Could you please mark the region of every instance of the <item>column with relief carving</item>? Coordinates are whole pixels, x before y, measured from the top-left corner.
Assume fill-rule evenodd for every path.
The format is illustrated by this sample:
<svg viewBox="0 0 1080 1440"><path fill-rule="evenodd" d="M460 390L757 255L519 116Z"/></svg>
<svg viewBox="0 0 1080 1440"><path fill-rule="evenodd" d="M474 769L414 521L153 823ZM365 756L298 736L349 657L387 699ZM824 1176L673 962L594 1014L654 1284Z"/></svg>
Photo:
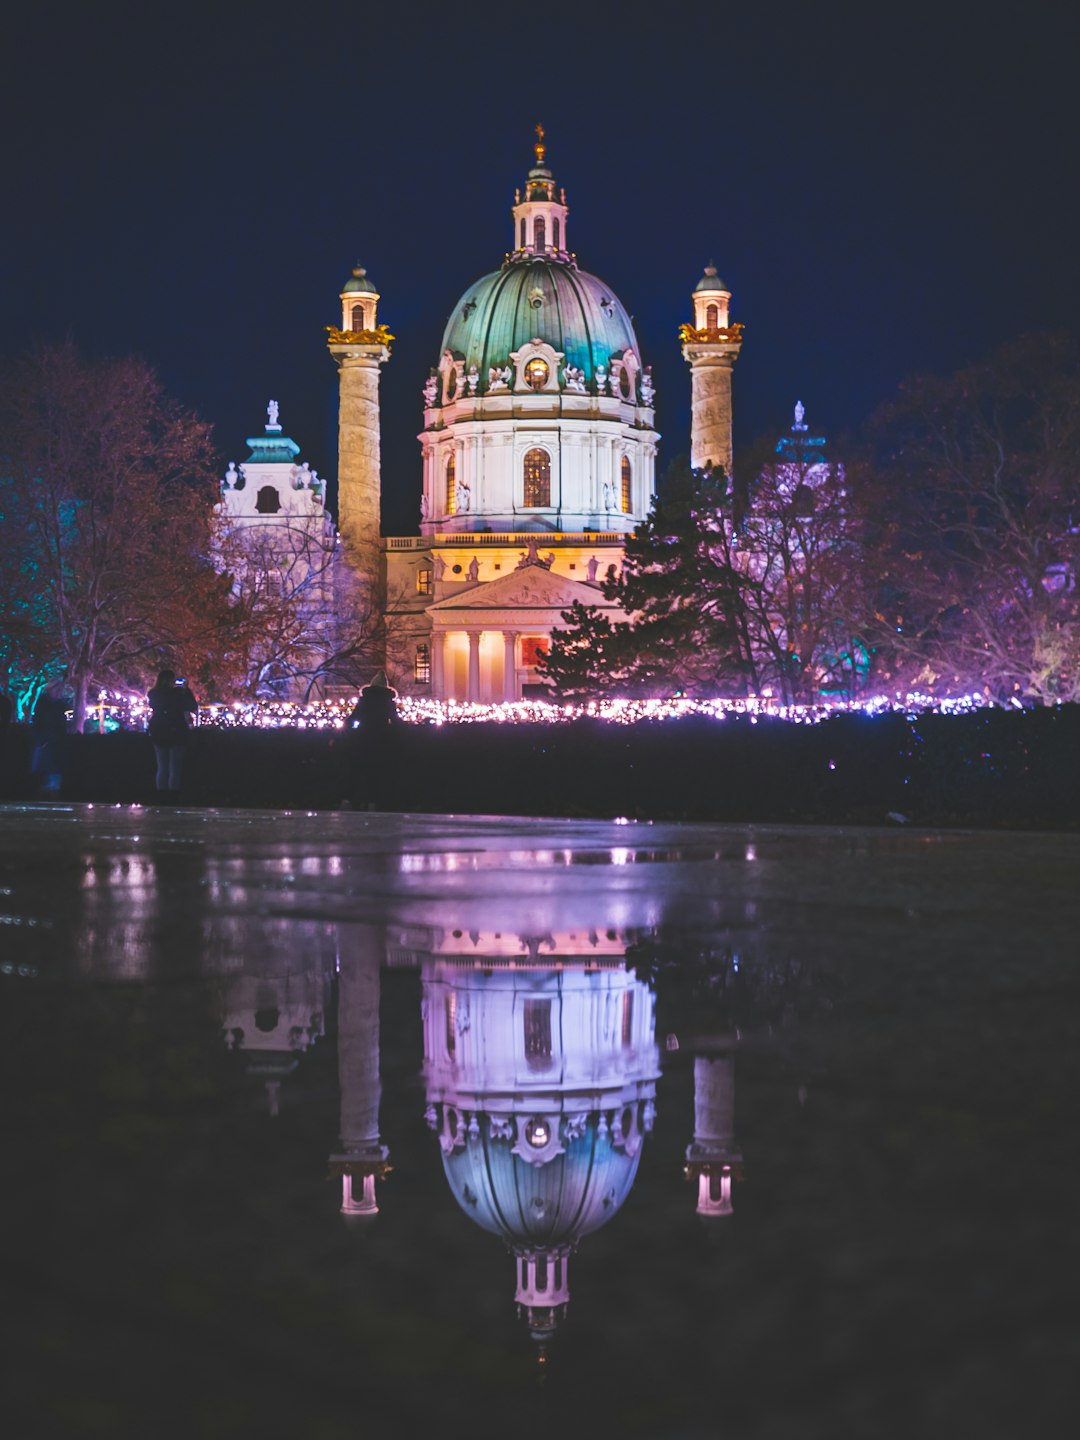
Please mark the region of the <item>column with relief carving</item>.
<svg viewBox="0 0 1080 1440"><path fill-rule="evenodd" d="M331 1174L342 1177L342 1213L348 1215L376 1215L375 1181L389 1171L388 1152L381 1139L379 1114L381 1097L379 1029L380 969L385 950L382 932L370 925L343 923L339 928L338 973L338 1061L340 1092L340 1149L330 1157Z"/></svg>
<svg viewBox="0 0 1080 1440"><path fill-rule="evenodd" d="M353 573L365 584L382 588L380 416L379 391L380 368L389 357L392 337L385 326L377 324L378 294L362 267L355 267L341 294L342 327L328 327L328 348L339 370L338 528L346 561Z"/></svg>

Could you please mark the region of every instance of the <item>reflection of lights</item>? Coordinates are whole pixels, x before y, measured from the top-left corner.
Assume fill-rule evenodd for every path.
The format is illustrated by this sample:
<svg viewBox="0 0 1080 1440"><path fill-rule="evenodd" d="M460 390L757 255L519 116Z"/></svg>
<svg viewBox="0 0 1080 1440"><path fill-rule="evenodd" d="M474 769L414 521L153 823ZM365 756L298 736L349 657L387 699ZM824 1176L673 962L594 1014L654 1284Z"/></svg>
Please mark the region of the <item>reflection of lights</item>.
<svg viewBox="0 0 1080 1440"><path fill-rule="evenodd" d="M612 865L617 866L623 866L629 864L631 859L631 852L625 848L615 848L610 851L610 856Z"/></svg>
<svg viewBox="0 0 1080 1440"><path fill-rule="evenodd" d="M546 1121L542 1119L532 1119L526 1124L525 1135L527 1141L533 1148L540 1149L547 1145L550 1139L550 1129Z"/></svg>
<svg viewBox="0 0 1080 1440"><path fill-rule="evenodd" d="M912 717L920 713L961 714L994 707L984 694L973 693L957 697L937 697L917 691L905 695L875 696L860 702L829 700L810 705L787 705L772 697L693 699L604 699L575 704L534 700L491 704L398 697L399 716L406 723L435 725L469 723L560 723L590 717L616 724L694 717L718 720L746 717L755 724L760 716L813 725L838 714L853 713L871 716L894 712ZM338 700L320 700L304 704L281 700L238 701L200 706L199 724L212 728L299 728L309 730L345 730L357 697ZM108 697L104 710L116 724L138 729L145 728L150 708L143 697L118 693Z"/></svg>
<svg viewBox="0 0 1080 1440"><path fill-rule="evenodd" d="M745 852L745 860L748 862L754 862L757 858L756 845L752 844L747 844Z"/></svg>

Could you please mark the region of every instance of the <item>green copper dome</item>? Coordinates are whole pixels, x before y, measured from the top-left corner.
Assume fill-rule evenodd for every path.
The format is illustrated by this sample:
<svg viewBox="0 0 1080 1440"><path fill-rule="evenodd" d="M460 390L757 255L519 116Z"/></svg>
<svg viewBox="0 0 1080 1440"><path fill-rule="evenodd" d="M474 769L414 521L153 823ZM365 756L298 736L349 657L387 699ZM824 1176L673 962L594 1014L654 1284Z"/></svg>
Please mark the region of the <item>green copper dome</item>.
<svg viewBox="0 0 1080 1440"><path fill-rule="evenodd" d="M565 354L565 364L583 370L587 385L593 382L597 367L610 368L611 358L631 349L641 356L630 318L610 287L596 277L567 263L531 256L513 262L475 282L460 299L445 329L441 350L464 358L466 371L475 366L479 373L481 389L486 391L489 368L508 366L510 354L537 337Z"/></svg>
<svg viewBox="0 0 1080 1440"><path fill-rule="evenodd" d="M366 270L358 264L352 271L351 277L344 285L341 293L367 292L375 294L375 287L366 277Z"/></svg>
<svg viewBox="0 0 1080 1440"><path fill-rule="evenodd" d="M728 288L724 281L719 277L714 265L705 266L705 272L694 288L695 292L700 291L722 291L727 292Z"/></svg>

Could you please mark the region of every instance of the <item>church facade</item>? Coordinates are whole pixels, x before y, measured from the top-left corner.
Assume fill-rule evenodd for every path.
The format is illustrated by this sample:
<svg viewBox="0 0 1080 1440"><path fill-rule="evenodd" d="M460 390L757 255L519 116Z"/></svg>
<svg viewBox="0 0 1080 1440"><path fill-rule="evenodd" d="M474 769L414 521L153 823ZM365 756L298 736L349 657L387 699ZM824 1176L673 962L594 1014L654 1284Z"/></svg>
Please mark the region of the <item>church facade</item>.
<svg viewBox="0 0 1080 1440"><path fill-rule="evenodd" d="M652 378L627 311L609 285L580 267L570 245L567 194L555 183L539 126L534 163L513 201L511 244L501 265L468 287L447 321L438 354L422 391L420 534L382 536L379 380L393 337L378 318L379 292L363 268L357 265L340 293L341 325L328 328L328 347L339 376L338 528L340 560L386 611L385 669L400 692L442 700L495 702L519 700L538 689L536 665L573 602L610 609L599 585L621 566L625 537L648 515L655 487L657 444ZM730 292L710 265L693 291L693 321L680 327L684 357L692 368L692 463L731 466L732 370L741 346L741 327L729 321Z"/></svg>

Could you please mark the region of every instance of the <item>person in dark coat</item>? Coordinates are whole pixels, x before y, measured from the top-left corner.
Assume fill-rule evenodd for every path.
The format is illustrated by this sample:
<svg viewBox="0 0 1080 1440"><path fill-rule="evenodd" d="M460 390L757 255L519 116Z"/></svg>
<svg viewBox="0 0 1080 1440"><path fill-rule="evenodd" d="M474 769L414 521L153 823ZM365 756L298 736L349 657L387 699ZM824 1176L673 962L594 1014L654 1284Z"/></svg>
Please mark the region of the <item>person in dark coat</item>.
<svg viewBox="0 0 1080 1440"><path fill-rule="evenodd" d="M184 680L178 680L173 670L167 668L160 671L155 684L146 694L152 712L147 729L154 746L157 764L156 787L159 794L175 795L181 788L185 752L191 738L190 717L197 717L198 704Z"/></svg>
<svg viewBox="0 0 1080 1440"><path fill-rule="evenodd" d="M44 798L55 798L60 794L68 731L67 714L71 701L62 679L57 678L49 682L39 697L32 714L31 725L33 744L31 769L38 782L39 792Z"/></svg>
<svg viewBox="0 0 1080 1440"><path fill-rule="evenodd" d="M396 703L397 692L388 684L385 673L381 671L376 673L369 685L363 688L349 718L350 727L368 734L385 730L399 721Z"/></svg>
<svg viewBox="0 0 1080 1440"><path fill-rule="evenodd" d="M392 791L397 768L395 734L399 721L396 701L397 693L388 683L384 672L380 671L360 692L358 700L349 717L349 727L357 736L350 746L350 775L348 784L354 800L369 809L386 808Z"/></svg>

